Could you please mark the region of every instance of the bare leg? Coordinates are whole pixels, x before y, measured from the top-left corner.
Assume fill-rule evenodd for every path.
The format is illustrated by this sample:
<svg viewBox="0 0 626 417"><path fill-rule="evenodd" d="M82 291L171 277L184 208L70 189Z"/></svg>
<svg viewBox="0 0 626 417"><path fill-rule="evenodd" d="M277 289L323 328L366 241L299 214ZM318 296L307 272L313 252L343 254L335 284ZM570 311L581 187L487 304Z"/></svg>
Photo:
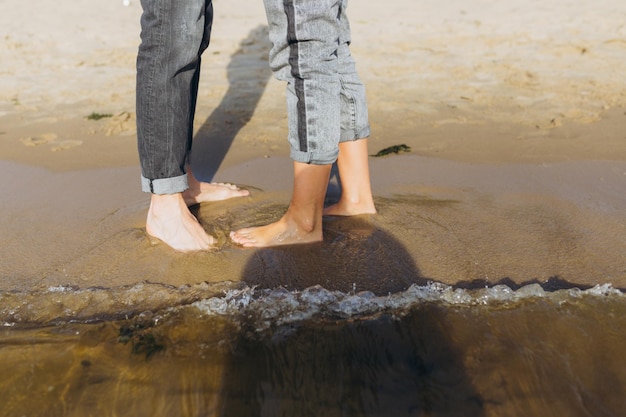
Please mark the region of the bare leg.
<svg viewBox="0 0 626 417"><path fill-rule="evenodd" d="M243 190L234 185L226 183L208 183L198 181L193 174L189 167L187 172L189 188L183 192L183 197L186 204L190 206L204 202L220 201L235 197L247 196L250 194L248 190Z"/></svg>
<svg viewBox="0 0 626 417"><path fill-rule="evenodd" d="M375 214L376 210L373 199L371 188L368 160L368 143L366 138L353 141L343 142L339 143L339 154L337 162L341 181L342 193L339 201L335 204L326 208L324 212L325 215L348 216L362 214Z"/></svg>
<svg viewBox="0 0 626 417"><path fill-rule="evenodd" d="M235 231L230 234L232 241L245 247L264 247L315 242L323 240L322 225L322 219L323 205L330 174L331 165L316 165L294 162L294 187L292 199L287 211L279 221L265 226L248 228Z"/></svg>

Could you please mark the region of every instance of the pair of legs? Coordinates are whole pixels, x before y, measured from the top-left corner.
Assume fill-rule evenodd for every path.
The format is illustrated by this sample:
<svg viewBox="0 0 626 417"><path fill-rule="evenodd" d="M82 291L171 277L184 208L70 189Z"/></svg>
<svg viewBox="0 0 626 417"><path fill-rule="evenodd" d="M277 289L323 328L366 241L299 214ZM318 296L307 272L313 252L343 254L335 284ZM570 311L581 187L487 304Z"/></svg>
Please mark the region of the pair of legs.
<svg viewBox="0 0 626 417"><path fill-rule="evenodd" d="M200 73L201 55L209 45L213 14L212 0L141 0L143 11L141 19L141 40L137 60L137 122L138 148L142 172L142 190L152 194L146 225L147 234L162 240L175 249L181 251L205 250L212 247L214 240L205 231L188 209L189 205L247 195L246 191L229 184L200 183L191 173L188 167L192 140L193 126Z"/></svg>
<svg viewBox="0 0 626 417"><path fill-rule="evenodd" d="M243 229L231 233L231 240L245 247L264 247L314 242L322 240L322 219L324 215L346 216L376 213L370 185L369 169L367 161L368 154L367 139L343 142L339 146L338 165L342 187L342 192L339 202L324 209L324 201L332 165L319 165L294 162L294 187L291 201L287 211L279 221L268 225Z"/></svg>
<svg viewBox="0 0 626 417"><path fill-rule="evenodd" d="M372 197L368 164L367 139L369 127L364 87L359 78L349 49L350 31L346 14L347 0L264 0L273 47L270 53L270 65L276 77L287 82L287 99L291 156L294 161L294 187L291 201L286 213L279 221L265 226L244 229L230 233L234 242L246 247L260 247L313 242L322 240L322 215L352 215L376 212ZM337 160L343 191L339 203L325 209L323 205L332 164Z"/></svg>

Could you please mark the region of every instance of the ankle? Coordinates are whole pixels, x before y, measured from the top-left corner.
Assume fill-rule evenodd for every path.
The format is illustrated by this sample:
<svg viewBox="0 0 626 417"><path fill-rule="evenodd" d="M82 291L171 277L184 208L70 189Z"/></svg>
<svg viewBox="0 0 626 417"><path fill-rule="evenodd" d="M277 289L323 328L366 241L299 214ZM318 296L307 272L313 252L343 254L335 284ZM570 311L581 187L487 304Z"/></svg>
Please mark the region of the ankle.
<svg viewBox="0 0 626 417"><path fill-rule="evenodd" d="M286 226L295 228L299 234L312 235L310 234L321 233L322 227L322 216L320 215L318 220L316 215L302 215L298 213L294 213L289 209L282 220L288 225Z"/></svg>
<svg viewBox="0 0 626 417"><path fill-rule="evenodd" d="M177 193L173 194L164 194L162 195L152 194L149 210L149 213L158 216L166 214L171 212L174 210L179 210L181 203L185 204L184 203L182 193Z"/></svg>
<svg viewBox="0 0 626 417"><path fill-rule="evenodd" d="M374 209L374 203L373 199L371 195L365 195L360 194L356 195L346 195L341 197L340 201L342 205L348 207L361 208L365 208Z"/></svg>

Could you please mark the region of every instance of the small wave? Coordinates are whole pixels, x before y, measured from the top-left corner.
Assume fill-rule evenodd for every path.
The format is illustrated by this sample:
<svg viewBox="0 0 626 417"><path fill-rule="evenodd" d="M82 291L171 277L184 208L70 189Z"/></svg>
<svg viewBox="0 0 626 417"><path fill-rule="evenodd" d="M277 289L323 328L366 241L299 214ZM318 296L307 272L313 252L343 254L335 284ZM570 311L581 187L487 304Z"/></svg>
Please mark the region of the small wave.
<svg viewBox="0 0 626 417"><path fill-rule="evenodd" d="M414 307L424 303L439 303L452 306L514 306L522 302L537 299L547 299L557 303L577 300L586 297L599 297L622 298L625 294L608 284L601 284L586 290L575 288L547 292L539 283L526 285L515 290L503 284L479 289L464 289L433 282L426 285L413 285L404 291L382 296L367 291L355 293L328 290L320 286L314 286L301 291L290 291L284 288L260 289L237 282L207 283L178 287L146 282L136 285L114 288L101 288L79 289L65 286L51 287L43 291L0 293L0 325L5 327L49 325L63 323L87 323L101 321L126 319L148 312L152 313L171 314L183 309L192 309L205 316L221 316L240 322L245 321L259 331L278 326L310 320L343 320L360 319L386 314L401 316Z"/></svg>
<svg viewBox="0 0 626 417"><path fill-rule="evenodd" d="M528 300L547 299L556 303L578 300L587 297L624 297L624 293L608 284L602 284L586 290L575 288L550 292L546 291L538 284L530 284L514 290L503 284L476 290L461 289L439 283L430 283L424 286L413 285L406 291L386 296L377 296L370 292L364 292L349 294L338 291L330 291L320 286L312 287L300 292L292 292L283 288L259 290L250 288L227 292L224 297L206 299L195 302L190 306L209 316L225 316L245 321L254 326L257 331L263 331L273 327L310 320L339 320L372 318L384 314L401 316L416 306L425 303L440 303L452 306L507 306L512 307Z"/></svg>
<svg viewBox="0 0 626 417"><path fill-rule="evenodd" d="M56 324L70 322L83 323L130 318L147 311L154 312L181 305L187 305L195 301L221 295L240 287L240 283L226 282L210 284L206 283L177 287L157 283L144 282L133 285L113 288L98 288L80 289L69 286L60 286L50 287L45 290L29 292L0 292L0 326L13 327L17 325L32 326Z"/></svg>

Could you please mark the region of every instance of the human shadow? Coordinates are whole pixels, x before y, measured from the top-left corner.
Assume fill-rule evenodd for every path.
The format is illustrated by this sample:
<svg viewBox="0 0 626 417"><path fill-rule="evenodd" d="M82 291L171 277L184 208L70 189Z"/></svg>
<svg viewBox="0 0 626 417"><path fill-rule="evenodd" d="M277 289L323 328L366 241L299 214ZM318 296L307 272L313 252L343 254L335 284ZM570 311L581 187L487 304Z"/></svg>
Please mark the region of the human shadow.
<svg viewBox="0 0 626 417"><path fill-rule="evenodd" d="M239 332L223 376L220 415L276 416L283 415L316 416L440 416L459 415L480 417L484 415L483 400L476 391L464 367L463 352L454 344L447 319L447 307L443 304L422 302L408 311L392 308L364 317L328 317L275 326L268 334L258 334L252 329L243 329ZM348 297L355 293L361 300L371 297L370 293L383 297L393 294L402 295L413 284L423 285L427 281L403 245L388 233L376 226L370 218L358 217L325 219L323 243L280 247L257 250L244 269L241 280L251 287L300 291L318 284L331 291L341 291Z"/></svg>
<svg viewBox="0 0 626 417"><path fill-rule="evenodd" d="M228 89L220 103L203 123L193 140L191 164L194 175L199 179L206 182L211 182L223 161L239 131L249 122L264 92L271 75L267 59L270 46L267 26L262 25L250 31L246 38L242 40L237 51L233 54L227 68Z"/></svg>
<svg viewBox="0 0 626 417"><path fill-rule="evenodd" d="M262 289L282 287L291 291L301 291L312 286L319 285L331 291L353 292L368 291L378 295L385 295L403 291L413 284L424 285L429 281L422 276L414 261L400 242L384 231L377 227L365 217L329 217L324 220L324 242L305 245L282 246L257 250L247 263L241 280L249 286Z"/></svg>

